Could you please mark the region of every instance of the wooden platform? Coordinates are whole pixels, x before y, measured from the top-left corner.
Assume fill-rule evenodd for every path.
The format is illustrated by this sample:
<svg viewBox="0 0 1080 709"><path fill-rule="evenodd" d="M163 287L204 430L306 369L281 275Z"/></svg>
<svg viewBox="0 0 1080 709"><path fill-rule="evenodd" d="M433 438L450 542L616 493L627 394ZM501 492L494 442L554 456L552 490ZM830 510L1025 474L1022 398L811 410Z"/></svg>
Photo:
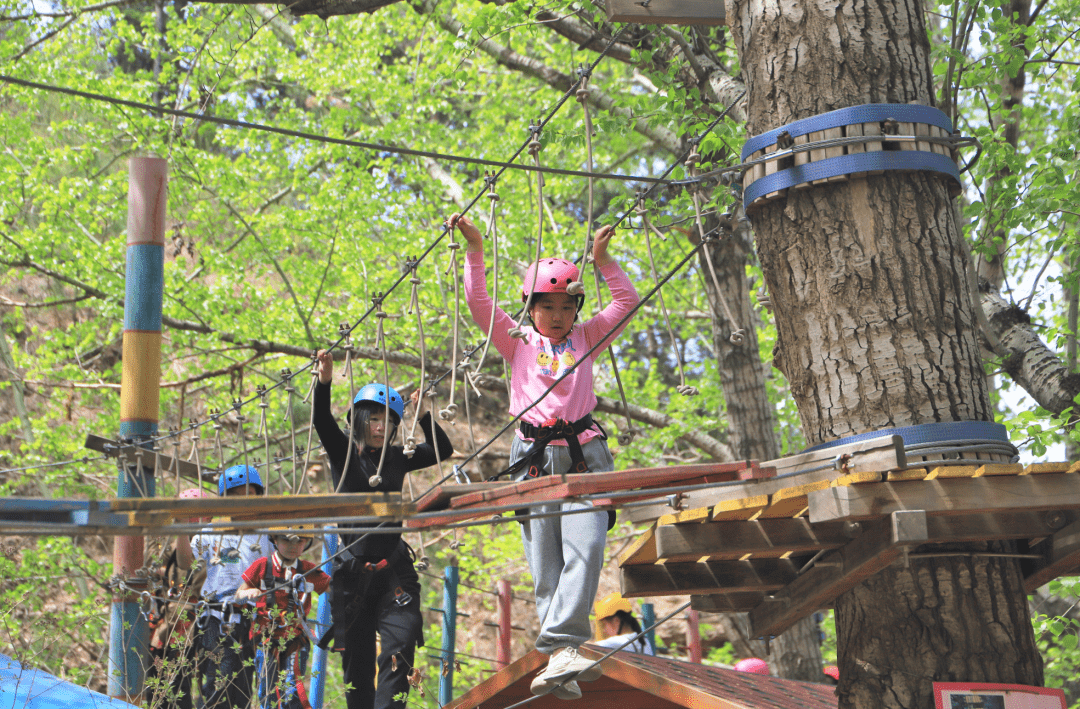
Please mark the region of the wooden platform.
<svg viewBox="0 0 1080 709"><path fill-rule="evenodd" d="M1080 573L1080 464L1044 463L1029 465L974 463L930 468L804 472L779 478L751 481L696 497L707 505L662 516L619 556L624 596L691 595L695 610L719 612L749 612L754 637L776 636L798 620L833 603L837 596L895 561L918 544L1016 539L1028 592L1059 576Z"/></svg>
<svg viewBox="0 0 1080 709"><path fill-rule="evenodd" d="M419 512L447 511L445 515L409 520L405 526L420 529L491 514L490 508L510 505L524 507L567 498L589 495L595 504L619 504L669 495L663 490L670 487L768 478L774 475L775 469L761 466L755 461L742 461L737 463L725 463L659 467L602 473L575 474L563 476L547 476L520 482L490 482L470 484L449 484L438 486L417 500L416 507ZM639 494L604 499L602 494L635 491Z"/></svg>

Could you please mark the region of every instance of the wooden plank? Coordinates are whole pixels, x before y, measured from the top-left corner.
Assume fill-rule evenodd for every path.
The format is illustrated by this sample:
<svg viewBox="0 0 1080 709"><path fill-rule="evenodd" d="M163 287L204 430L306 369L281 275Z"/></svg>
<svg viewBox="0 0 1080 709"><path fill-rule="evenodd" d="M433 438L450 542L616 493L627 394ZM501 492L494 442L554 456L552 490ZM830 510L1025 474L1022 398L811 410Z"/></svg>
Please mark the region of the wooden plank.
<svg viewBox="0 0 1080 709"><path fill-rule="evenodd" d="M851 485L881 482L884 474L876 471L861 471L844 475L832 482L832 486L843 485Z"/></svg>
<svg viewBox="0 0 1080 709"><path fill-rule="evenodd" d="M864 136L878 136L882 135L881 124L877 122L862 124L863 132ZM883 143L875 141L868 141L865 145L866 152L877 152L883 150ZM882 170L873 170L868 172L869 175L879 175L885 172Z"/></svg>
<svg viewBox="0 0 1080 709"><path fill-rule="evenodd" d="M217 477L219 471L202 468L193 463L132 445L122 445L117 442L96 435L88 434L84 444L85 448L104 453L107 457L119 459L121 455L127 456L130 465L134 466L136 462L136 455L140 450L143 455L143 467L150 469L160 469L165 474L175 475L178 469L181 476L195 480L211 480ZM155 462L155 455L159 462Z"/></svg>
<svg viewBox="0 0 1080 709"><path fill-rule="evenodd" d="M932 152L952 158L950 149L946 145L932 142L931 147ZM931 137L942 138L947 137L945 130L937 126L929 126L928 125Z"/></svg>
<svg viewBox="0 0 1080 709"><path fill-rule="evenodd" d="M766 176L773 175L781 168L779 160L771 160L765 164L765 172ZM766 200L770 201L784 197L787 189L771 192L765 195ZM777 146L774 144L766 147L765 151L766 155L774 154L777 150Z"/></svg>
<svg viewBox="0 0 1080 709"><path fill-rule="evenodd" d="M1045 547L1043 559L1023 564L1025 576L1024 583L1025 591L1030 594L1044 584L1061 576L1080 574L1080 521L1076 521L1055 533L1035 548Z"/></svg>
<svg viewBox="0 0 1080 709"><path fill-rule="evenodd" d="M903 439L899 436L885 436L822 450L787 457L760 464L761 468L774 468L777 475L769 478L725 485L714 489L689 492L685 495L684 506L688 510L715 506L719 502L773 493L786 487L822 480L835 480L845 475L865 472L873 473L907 467L906 458L903 451ZM672 513L670 506L661 503L628 510L624 518L636 523L651 521ZM846 466L841 470L821 467L840 456L847 456ZM807 472L800 472L808 468L818 468Z"/></svg>
<svg viewBox="0 0 1080 709"><path fill-rule="evenodd" d="M749 468L758 468L756 461L741 461L736 463L690 465L628 470L613 472L576 474L567 475L565 484L560 476L543 476L539 478L474 491L454 497L450 502L451 509L462 509L482 504L486 506L505 504L512 499L513 503L530 501L541 501L566 496L630 490L639 488L674 487L702 477L714 482L738 479L740 473ZM553 496L552 491L558 487L566 494Z"/></svg>
<svg viewBox="0 0 1080 709"><path fill-rule="evenodd" d="M657 522L662 525L707 521L710 517L711 512L710 508L698 508L691 510L683 510L670 514L661 516Z"/></svg>
<svg viewBox="0 0 1080 709"><path fill-rule="evenodd" d="M988 464L981 466L975 477L989 476L1016 475L1020 474L1024 470L1024 465L1018 464L997 463L995 464Z"/></svg>
<svg viewBox="0 0 1080 709"><path fill-rule="evenodd" d="M844 138L844 132L842 127L835 127L824 130L823 132L825 140ZM843 145L826 148L825 153L825 158L830 158L843 156L846 153ZM839 175L827 178L827 182L844 182L849 179L847 175Z"/></svg>
<svg viewBox="0 0 1080 709"><path fill-rule="evenodd" d="M925 468L910 468L899 471L892 471L886 474L886 482L920 481L925 479L930 472Z"/></svg>
<svg viewBox="0 0 1080 709"><path fill-rule="evenodd" d="M785 488L771 495L768 507L762 511L761 518L765 519L788 518L797 516L808 507L807 495L814 490L824 489L832 485L832 481L824 480Z"/></svg>
<svg viewBox="0 0 1080 709"><path fill-rule="evenodd" d="M900 136L910 136L914 135L914 124L907 122L900 122L897 135ZM897 141L891 142L897 149L903 151L913 151L917 149L915 141L908 141ZM888 145L888 138L886 142Z"/></svg>
<svg viewBox="0 0 1080 709"><path fill-rule="evenodd" d="M720 26L726 23L724 3L720 3L715 0L652 0L648 3L643 3L639 0L606 0L608 21L619 22L631 22L639 24L663 24Z"/></svg>
<svg viewBox="0 0 1080 709"><path fill-rule="evenodd" d="M414 505L402 501L400 493L349 493L322 495L271 495L265 496L186 498L127 498L108 501L108 509L113 512L169 512L178 517L225 516L236 514L276 511L300 512L370 508L374 505L383 505L387 508L408 513L415 513Z"/></svg>
<svg viewBox="0 0 1080 709"><path fill-rule="evenodd" d="M748 497L721 501L713 508L712 521L732 520L749 520L754 518L769 505L770 495L755 495Z"/></svg>
<svg viewBox="0 0 1080 709"><path fill-rule="evenodd" d="M973 465L956 465L954 466L938 466L932 469L927 475L925 479L929 480L941 478L972 478L977 476L981 466Z"/></svg>
<svg viewBox="0 0 1080 709"><path fill-rule="evenodd" d="M1043 474L1050 473L1066 473L1070 470L1071 466L1068 462L1046 462L1027 465L1019 475Z"/></svg>
<svg viewBox="0 0 1080 709"><path fill-rule="evenodd" d="M831 488L814 492L809 495L811 523L840 520L870 519L901 510L924 510L931 514L968 514L1014 510L1032 511L1066 509L1080 506L1080 480L1075 474L1048 474L1022 476L981 477L968 479L943 479L915 482L883 483Z"/></svg>
<svg viewBox="0 0 1080 709"><path fill-rule="evenodd" d="M794 154L794 166L807 165L811 160L811 153L808 151L801 151ZM794 145L804 145L810 142L809 135L805 135L794 136ZM809 189L812 185L808 182L794 185L791 189L796 190L802 190Z"/></svg>
<svg viewBox="0 0 1080 709"><path fill-rule="evenodd" d="M814 149L809 152L810 158L810 162L818 162L825 159L827 150L823 149ZM812 143L820 141L824 139L825 135L825 131L814 131L807 134L808 142ZM817 185L826 184L828 180L823 179L819 180L815 180L810 184Z"/></svg>
<svg viewBox="0 0 1080 709"><path fill-rule="evenodd" d="M768 592L777 590L792 582L797 577L797 569L790 559L754 559L742 561L715 561L626 566L621 568L622 592L625 597L642 597L701 594L706 595L722 590L726 592Z"/></svg>
<svg viewBox="0 0 1080 709"><path fill-rule="evenodd" d="M619 566L637 564L655 563L658 558L658 550L656 537L657 527L653 527L638 536L618 557L617 562Z"/></svg>
<svg viewBox="0 0 1080 709"><path fill-rule="evenodd" d="M740 593L729 593L705 595L691 595L691 610L707 613L726 613L747 612L761 604L767 597L764 593L754 592L744 592Z"/></svg>
<svg viewBox="0 0 1080 709"><path fill-rule="evenodd" d="M785 553L813 553L823 549L834 549L851 540L845 533L845 522L833 522L811 526L805 518L792 519L761 519L748 522L740 521L711 522L703 524L668 525L655 528L655 553L657 558L665 558L665 563L695 561L706 557L738 559L748 555L777 557Z"/></svg>
<svg viewBox="0 0 1080 709"><path fill-rule="evenodd" d="M466 484L452 483L444 483L428 491L415 501L418 511L424 512L429 511L435 511L448 508L451 500L459 496L481 490L485 490L514 484L512 480L503 482L486 482Z"/></svg>
<svg viewBox="0 0 1080 709"><path fill-rule="evenodd" d="M852 124L844 127L844 131L845 137L861 137L864 135L863 124ZM866 148L864 143L853 143L846 146L847 154L857 154L866 152ZM850 174L850 178L862 178L866 176L867 172L854 172Z"/></svg>
<svg viewBox="0 0 1080 709"><path fill-rule="evenodd" d="M915 136L928 136L932 133L930 130L931 126L925 123L914 123ZM932 143L924 141L917 141L916 146L917 150L927 152L933 152L931 148Z"/></svg>
<svg viewBox="0 0 1080 709"><path fill-rule="evenodd" d="M890 564L900 555L902 547L924 543L927 537L926 516L917 512L896 512L886 519L869 524L860 536L839 549L828 553L816 564L773 595L773 599L754 608L749 615L754 637L778 635L801 619L833 602L836 597Z"/></svg>

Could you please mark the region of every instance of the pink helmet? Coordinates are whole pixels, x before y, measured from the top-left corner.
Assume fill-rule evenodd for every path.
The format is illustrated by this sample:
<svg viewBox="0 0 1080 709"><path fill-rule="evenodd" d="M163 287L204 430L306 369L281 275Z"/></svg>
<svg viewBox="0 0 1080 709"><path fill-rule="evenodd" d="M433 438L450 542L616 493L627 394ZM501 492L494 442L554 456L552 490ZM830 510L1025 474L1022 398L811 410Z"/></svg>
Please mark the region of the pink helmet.
<svg viewBox="0 0 1080 709"><path fill-rule="evenodd" d="M178 496L179 499L188 499L208 497L206 491L201 488L192 488L181 491ZM211 517L193 517L185 521L189 523L206 523L210 521Z"/></svg>
<svg viewBox="0 0 1080 709"><path fill-rule="evenodd" d="M758 658L748 658L738 661L733 667L737 671L763 675L768 675L769 671L768 664L764 661Z"/></svg>
<svg viewBox="0 0 1080 709"><path fill-rule="evenodd" d="M531 286L534 293L565 293L569 283L579 280L579 271L574 263L560 258L546 258L531 264L526 273L522 288L522 302L527 302ZM577 296L579 310L583 301L583 296ZM532 283L535 277L535 285Z"/></svg>
<svg viewBox="0 0 1080 709"><path fill-rule="evenodd" d="M839 668L835 665L828 665L823 669L823 673L833 679L839 682Z"/></svg>

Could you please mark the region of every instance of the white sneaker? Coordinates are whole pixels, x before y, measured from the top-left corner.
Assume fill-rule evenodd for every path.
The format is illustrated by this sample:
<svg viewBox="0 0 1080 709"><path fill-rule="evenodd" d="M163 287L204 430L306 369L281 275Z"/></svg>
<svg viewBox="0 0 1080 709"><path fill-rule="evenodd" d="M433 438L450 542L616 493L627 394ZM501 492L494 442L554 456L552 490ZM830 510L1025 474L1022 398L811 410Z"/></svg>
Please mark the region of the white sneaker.
<svg viewBox="0 0 1080 709"><path fill-rule="evenodd" d="M557 698L563 700L574 700L582 698L582 693L578 683L574 680L568 680L561 685L557 685L551 690L551 694Z"/></svg>
<svg viewBox="0 0 1080 709"><path fill-rule="evenodd" d="M555 651L544 671L539 674L533 681L530 688L534 695L542 695L550 692L563 681L569 679L587 682L597 680L603 674L600 666L583 657L578 653L577 648L567 647Z"/></svg>

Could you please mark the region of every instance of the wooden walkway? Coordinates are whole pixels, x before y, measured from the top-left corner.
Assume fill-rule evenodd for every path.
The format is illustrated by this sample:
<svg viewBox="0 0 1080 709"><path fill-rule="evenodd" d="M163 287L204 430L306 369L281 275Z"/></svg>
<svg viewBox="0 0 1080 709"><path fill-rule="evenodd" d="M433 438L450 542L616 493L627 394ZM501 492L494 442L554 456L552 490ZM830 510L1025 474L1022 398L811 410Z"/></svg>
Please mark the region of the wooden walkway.
<svg viewBox="0 0 1080 709"><path fill-rule="evenodd" d="M857 453L837 469L798 472L778 478L755 480L697 496L705 505L664 513L619 558L625 597L690 595L695 610L719 612L749 612L754 637L773 637L814 611L830 606L838 595L924 544L1016 539L1028 592L1059 576L1080 573L1080 464L1044 463L1029 465L978 463L907 469L900 457L874 471L856 463ZM880 464L882 448L874 460Z"/></svg>

